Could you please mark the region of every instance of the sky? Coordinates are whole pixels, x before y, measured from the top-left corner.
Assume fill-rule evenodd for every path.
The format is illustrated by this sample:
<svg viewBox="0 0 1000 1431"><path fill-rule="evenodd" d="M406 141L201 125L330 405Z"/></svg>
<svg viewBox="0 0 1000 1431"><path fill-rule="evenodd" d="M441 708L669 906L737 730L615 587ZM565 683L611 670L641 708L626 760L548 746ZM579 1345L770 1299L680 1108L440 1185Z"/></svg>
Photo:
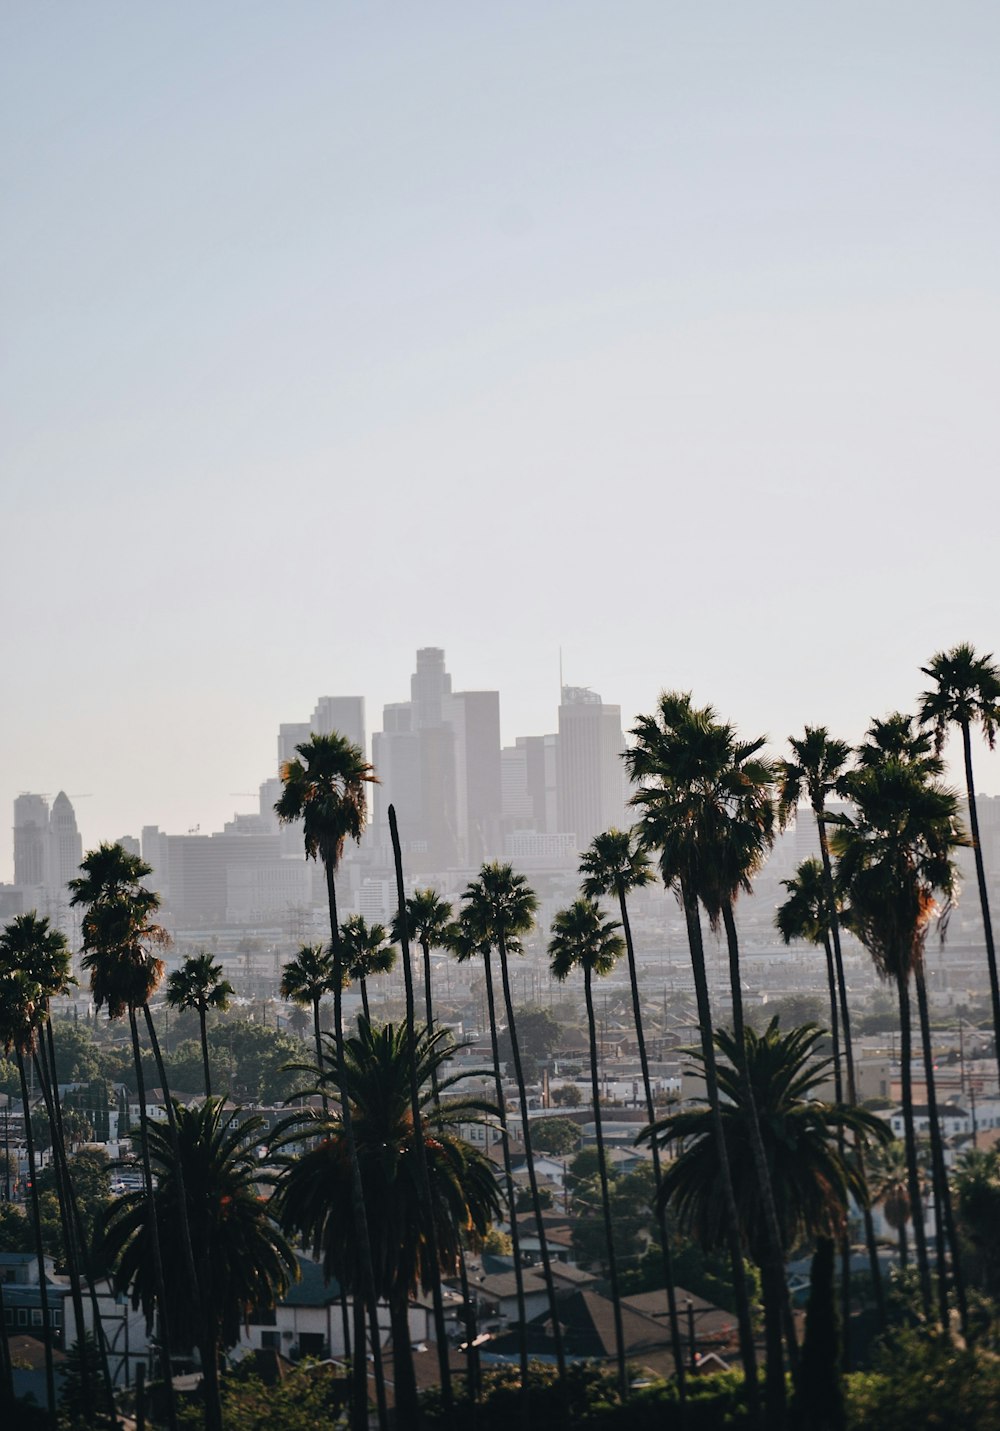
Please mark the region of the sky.
<svg viewBox="0 0 1000 1431"><path fill-rule="evenodd" d="M665 688L683 688L777 748L808 721L854 741L873 715L914 705L928 658L961 640L996 652L1000 353L1000 10L995 3L785 3L551 0L495 5L226 0L165 6L6 0L0 23L0 880L12 878L11 801L21 790L70 793L87 844L157 824L171 832L218 829L273 770L278 722L307 719L319 694L365 694L371 730L385 701L406 699L417 646L444 646L456 688L500 688L503 738L555 729L560 648L565 677L621 704L625 726ZM978 762L980 789L1000 794L1000 757Z"/></svg>

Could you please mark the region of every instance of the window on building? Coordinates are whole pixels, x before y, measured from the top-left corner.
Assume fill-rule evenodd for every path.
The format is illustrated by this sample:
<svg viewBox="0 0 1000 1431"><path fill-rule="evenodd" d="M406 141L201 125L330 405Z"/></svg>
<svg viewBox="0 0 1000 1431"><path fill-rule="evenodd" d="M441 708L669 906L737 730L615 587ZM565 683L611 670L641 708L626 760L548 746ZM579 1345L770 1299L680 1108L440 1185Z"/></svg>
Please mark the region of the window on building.
<svg viewBox="0 0 1000 1431"><path fill-rule="evenodd" d="M31 1325L34 1327L38 1327L42 1326L42 1308L31 1308Z"/></svg>
<svg viewBox="0 0 1000 1431"><path fill-rule="evenodd" d="M280 1350L280 1344L281 1340L280 1335L277 1331L266 1330L261 1333L261 1344L263 1349L274 1350Z"/></svg>
<svg viewBox="0 0 1000 1431"><path fill-rule="evenodd" d="M17 1309L17 1322L18 1326L27 1326L29 1320L27 1308L22 1307Z"/></svg>

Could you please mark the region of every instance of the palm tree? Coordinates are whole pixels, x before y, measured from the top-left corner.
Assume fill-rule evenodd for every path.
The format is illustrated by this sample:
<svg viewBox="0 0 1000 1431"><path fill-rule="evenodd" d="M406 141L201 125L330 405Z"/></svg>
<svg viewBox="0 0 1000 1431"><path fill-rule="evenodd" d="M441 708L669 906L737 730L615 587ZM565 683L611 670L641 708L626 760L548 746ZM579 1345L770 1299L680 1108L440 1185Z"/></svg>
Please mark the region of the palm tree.
<svg viewBox="0 0 1000 1431"><path fill-rule="evenodd" d="M341 925L341 943L343 952L346 979L359 982L365 1020L371 1020L367 989L367 978L390 972L395 965L396 951L389 942L386 928L380 922L369 925L361 914L355 914Z"/></svg>
<svg viewBox="0 0 1000 1431"><path fill-rule="evenodd" d="M39 1207L29 1092L25 1069L25 1058L30 1057L36 1046L41 988L25 972L8 966L0 974L0 1044L8 1056L13 1051L20 1082L29 1177L31 1189L30 1207L38 1270L44 1342L47 1408L50 1425L55 1427L56 1401L52 1347L53 1326L50 1313L47 1290L48 1286Z"/></svg>
<svg viewBox="0 0 1000 1431"><path fill-rule="evenodd" d="M222 1423L219 1383L219 1354L236 1343L252 1309L269 1307L284 1295L298 1271L294 1255L258 1193L263 1177L254 1152L265 1123L258 1116L243 1120L239 1109L225 1114L223 1100L209 1097L199 1108L177 1108L177 1143L156 1123L149 1128L149 1154L157 1173L155 1193L156 1221L164 1247L165 1286L170 1322L179 1332L190 1325L189 1297L178 1234L181 1200L187 1203L187 1220L201 1274L198 1339L207 1431L220 1431ZM114 1280L118 1292L130 1291L134 1307L142 1307L149 1318L158 1296L151 1255L156 1238L148 1200L140 1193L128 1193L112 1202L105 1221L104 1252L115 1267ZM178 1177L178 1164L183 1164L183 1179Z"/></svg>
<svg viewBox="0 0 1000 1431"><path fill-rule="evenodd" d="M422 952L425 1006L427 1028L433 1027L430 953L432 949L447 947L453 916L452 905L440 897L434 889L417 889L405 903L406 931L409 939L418 942ZM403 936L403 922L398 911L393 920L391 937L395 943L401 943Z"/></svg>
<svg viewBox="0 0 1000 1431"><path fill-rule="evenodd" d="M780 881L789 895L776 911L775 924L786 946L797 940L803 940L824 949L830 1009L835 1101L844 1102L841 1060L837 980L831 935L832 922L822 866L819 860L811 857L799 864L792 879Z"/></svg>
<svg viewBox="0 0 1000 1431"><path fill-rule="evenodd" d="M556 979L563 983L576 968L582 968L588 1027L593 1107L607 1250L610 1291L613 1310L620 1393L623 1399L627 1396L628 1386L622 1320L601 1115L596 1024L594 1013L592 981L611 972L626 946L618 931L622 926L607 918L592 899L582 898L555 915L552 927L552 936L548 948L551 972Z"/></svg>
<svg viewBox="0 0 1000 1431"><path fill-rule="evenodd" d="M613 828L596 836L581 859L582 893L591 899L607 896L617 898L627 955L634 1020L647 1115L651 1124L655 1119L655 1109L644 1032L634 948L627 902L627 894L653 882L654 876L650 861L632 833ZM681 1407L686 1406L686 1376L668 1230L665 1215L660 1215L660 1229L672 1346ZM655 1184L659 1187L661 1172L658 1146L654 1143L652 1147Z"/></svg>
<svg viewBox="0 0 1000 1431"><path fill-rule="evenodd" d="M849 1196L862 1200L866 1194L854 1160L843 1155L839 1134L846 1128L862 1143L884 1141L891 1136L885 1122L866 1110L822 1102L812 1095L827 1076L830 1060L816 1060L815 1048L824 1031L812 1024L781 1033L775 1018L761 1036L747 1027L743 1055L730 1034L718 1030L714 1040L725 1061L717 1065L718 1085L724 1097L720 1110L730 1167L741 1192L737 1232L761 1270L765 1322L772 1326L767 1345L780 1342L784 1305L784 1282L774 1274L768 1241L766 1205L751 1144L753 1112L747 1104L743 1067L748 1068L765 1151L784 1255L802 1237L837 1237L846 1219ZM708 1248L725 1244L729 1231L729 1207L722 1188L714 1114L709 1107L672 1114L642 1131L640 1138L655 1138L664 1146L679 1145L683 1150L667 1168L659 1195L674 1211L680 1228ZM690 1051L704 1073L706 1064L700 1052Z"/></svg>
<svg viewBox="0 0 1000 1431"><path fill-rule="evenodd" d="M188 956L181 968L172 972L167 979L167 1005L178 1010L192 1009L198 1012L204 1071L205 1094L207 1098L212 1097L207 1033L207 1014L210 1009L220 1012L228 1010L234 991L232 985L224 978L222 965L213 960L212 955L204 951L196 955Z"/></svg>
<svg viewBox="0 0 1000 1431"><path fill-rule="evenodd" d="M301 945L296 957L284 966L280 983L280 993L282 998L304 1008L312 1008L314 1040L318 1068L323 1059L320 1013L322 999L334 989L334 961L331 949L321 944Z"/></svg>
<svg viewBox="0 0 1000 1431"><path fill-rule="evenodd" d="M335 878L348 838L359 843L367 821L366 786L376 780L375 772L361 750L338 732L325 735L313 734L308 741L296 746L297 757L281 765L282 793L274 808L282 824L302 820L305 857L320 861L324 867L330 920L334 1008L335 1068L344 1071L342 1003L343 973ZM344 1124L346 1145L351 1167L353 1195L353 1225L359 1252L362 1288L369 1319L380 1431L386 1431L387 1417L369 1229L360 1168L355 1152L352 1120L347 1118ZM359 1387L353 1410L355 1431L367 1423L367 1402L362 1403ZM341 1103L346 1107L346 1091L341 1089ZM355 1347L357 1358L362 1356L361 1348Z"/></svg>
<svg viewBox="0 0 1000 1431"><path fill-rule="evenodd" d="M728 1207L729 1249L747 1395L754 1419L759 1415L755 1351L735 1196L719 1102L712 1014L708 988L699 902L704 880L705 841L703 821L707 802L716 797L718 776L732 762L732 731L719 723L712 708L694 708L689 694L663 692L655 714L639 716L632 733L636 743L624 755L631 779L639 786L631 802L642 811L639 836L645 848L657 851L663 884L676 891L684 914L692 963L708 1097L713 1116L721 1193ZM776 1401L783 1400L783 1379L781 1388L771 1387Z"/></svg>
<svg viewBox="0 0 1000 1431"><path fill-rule="evenodd" d="M140 1127L146 1196L151 1230L150 1247L160 1315L160 1356L166 1391L168 1419L171 1431L176 1431L176 1411L170 1355L171 1336L148 1142L149 1119L136 1012L142 1008L160 1079L171 1137L176 1142L177 1124L148 1002L163 978L164 964L154 951L169 941L166 931L151 919L159 907L159 896L142 883L153 872L148 864L119 845L103 844L97 850L88 852L81 864L81 875L70 882L71 904L86 907L81 926L84 951L80 966L90 973L90 985L96 1008L106 1007L111 1020L128 1014L140 1112ZM186 1199L179 1206L181 1241L190 1299L199 1306L199 1289L190 1234L186 1226Z"/></svg>
<svg viewBox="0 0 1000 1431"><path fill-rule="evenodd" d="M490 1102L463 1096L434 1103L429 1086L431 1068L437 1069L441 1094L447 1092L467 1074L441 1075L454 1049L447 1032L388 1025L376 1027L361 1019L357 1035L344 1040L344 1066L339 1069L328 1063L320 1072L319 1082L343 1089L348 1116L325 1117L308 1108L293 1115L276 1133L276 1149L316 1133L320 1138L299 1158L283 1157L277 1196L282 1224L309 1244L327 1272L356 1293L363 1276L350 1216L353 1198L351 1167L346 1148L346 1123L352 1123L372 1233L371 1249L377 1294L388 1303L391 1322L397 1419L401 1426L417 1425L418 1410L407 1316L409 1297L432 1282L432 1245L441 1271L452 1271L461 1252L461 1235L467 1228L483 1235L500 1208L497 1188L489 1161L456 1133L459 1125L479 1122L496 1111ZM430 1223L418 1214L422 1201L416 1164L411 1103L411 1060L420 1086L420 1113L431 1193Z"/></svg>
<svg viewBox="0 0 1000 1431"><path fill-rule="evenodd" d="M912 759L901 753L878 756L869 747L848 779L847 789L855 813L842 816L831 845L839 860L839 878L850 906L851 927L868 950L880 975L895 982L900 1010L900 1053L904 1120L916 1249L925 1311L930 1313L931 1291L921 1207L916 1140L913 1120L910 979L922 966L930 923L938 911L945 920L957 890L957 876L952 854L967 841L959 828L956 796L936 779L935 762L914 746ZM930 1048L929 1027L922 1027L925 1052ZM948 1194L938 1183L938 1204ZM932 1099L928 1117L937 1120Z"/></svg>
<svg viewBox="0 0 1000 1431"><path fill-rule="evenodd" d="M517 1197L513 1175L499 1050L495 995L492 968L492 946L479 925L471 909L466 906L448 932L448 945L458 962L465 963L476 957L483 957L497 1115L500 1129L507 1202L509 1213L518 1315L517 1329L519 1350L521 1405L522 1421L527 1422L528 1362L525 1300L518 1220L515 1214Z"/></svg>
<svg viewBox="0 0 1000 1431"><path fill-rule="evenodd" d="M979 725L990 751L995 748L997 729L1000 722L1000 672L991 655L978 656L970 644L962 642L950 651L937 653L923 671L936 685L920 697L919 720L933 727L936 751L941 753L949 725L957 725L961 730L969 817L990 979L996 1058L1000 1069L1000 983L979 829L972 760L971 733L973 726Z"/></svg>
<svg viewBox="0 0 1000 1431"><path fill-rule="evenodd" d="M527 1096L513 1006L508 964L509 955L520 951L519 940L533 928L537 899L523 875L514 872L510 864L494 862L482 865L478 879L467 886L463 896L470 920L481 935L496 950L500 967L507 1025L518 1092L522 1131L532 1204L538 1233L543 1273L547 1292L560 1385L565 1387L565 1357L550 1256L532 1151Z"/></svg>
<svg viewBox="0 0 1000 1431"><path fill-rule="evenodd" d="M906 1225L911 1219L912 1211L909 1192L907 1159L905 1145L901 1140L896 1139L872 1150L868 1163L868 1184L872 1204L882 1207L886 1222L897 1233L900 1265L906 1267L908 1260Z"/></svg>

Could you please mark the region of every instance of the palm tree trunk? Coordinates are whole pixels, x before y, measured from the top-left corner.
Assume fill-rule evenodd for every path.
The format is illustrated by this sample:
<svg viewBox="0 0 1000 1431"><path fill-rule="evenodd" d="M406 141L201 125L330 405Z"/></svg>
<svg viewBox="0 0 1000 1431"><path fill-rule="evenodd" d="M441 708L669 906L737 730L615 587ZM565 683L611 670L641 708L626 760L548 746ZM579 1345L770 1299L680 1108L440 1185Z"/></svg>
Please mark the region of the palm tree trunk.
<svg viewBox="0 0 1000 1431"><path fill-rule="evenodd" d="M44 1034L43 1030L38 1047L34 1053L34 1063L50 1124L52 1148L52 1159L74 1316L80 1352L81 1389L85 1418L88 1422L92 1419L94 1399L90 1359L86 1356L84 1312L78 1253L70 1211L67 1187L68 1175L62 1129L61 1108L57 1119L58 1095L50 1081L46 1064Z"/></svg>
<svg viewBox="0 0 1000 1431"><path fill-rule="evenodd" d="M900 1263L901 1267L905 1269L908 1265L908 1245L905 1220L902 1220L898 1232L898 1244Z"/></svg>
<svg viewBox="0 0 1000 1431"><path fill-rule="evenodd" d="M672 1349L675 1366L682 1425L686 1421L687 1405L686 1374L673 1272L670 1239L665 1207L660 1207L657 1197L658 1220L662 1246ZM651 1125L655 1121L655 1107L653 1099L639 994L634 948L624 888L620 882L617 888L622 926L626 944L634 1020L648 1120ZM655 1187L658 1193L661 1181L661 1169L658 1145L653 1138L651 1145Z"/></svg>
<svg viewBox="0 0 1000 1431"><path fill-rule="evenodd" d="M206 1431L222 1431L223 1424L219 1370L219 1349L216 1341L209 1336L198 1346L202 1370L202 1388Z"/></svg>
<svg viewBox="0 0 1000 1431"><path fill-rule="evenodd" d="M377 1301L366 1207L353 1123L344 1075L344 1042L342 1012L342 961L333 864L328 860L323 863L326 877L334 968L335 1037L337 1059L337 1074L344 1129L351 1170L353 1222L361 1274L360 1290L366 1306L371 1330L373 1365L380 1431L387 1431L388 1425ZM367 1424L367 1394L364 1405L355 1404L352 1422L355 1431L363 1431Z"/></svg>
<svg viewBox="0 0 1000 1431"><path fill-rule="evenodd" d="M45 1259L40 1216L33 1134L30 1115L30 1098L25 1071L23 1055L20 1048L15 1048L15 1056L18 1068L24 1114L25 1139L31 1188L30 1206L38 1269L45 1363L47 1410L50 1425L54 1427L56 1423L56 1399L54 1374L52 1340L53 1330L49 1308ZM2 1332L6 1338L6 1327Z"/></svg>
<svg viewBox="0 0 1000 1431"><path fill-rule="evenodd" d="M321 1076L323 1066L322 1043L320 1020L321 995L316 995L312 1000L314 1042L315 1046L317 1074ZM321 1083L321 1098L324 1115L328 1113L329 1107L325 1086ZM341 1046L338 1042L338 1060L341 1052Z"/></svg>
<svg viewBox="0 0 1000 1431"><path fill-rule="evenodd" d="M818 829L825 896L827 904L840 1008L844 1058L847 1077L848 1100L851 1106L857 1106L857 1093L849 1008L840 934L840 928L830 853L823 808L821 803L814 811ZM855 1148L855 1162L862 1185L862 1210L867 1251L879 1325L883 1331L887 1325L885 1297L863 1155ZM842 1343L845 1369L850 1363L850 1320L844 1322Z"/></svg>
<svg viewBox="0 0 1000 1431"><path fill-rule="evenodd" d="M490 953L487 949L484 953L485 979L495 1081L495 1093L501 1130L507 1198L511 1225L511 1236L518 1310L518 1336L520 1371L522 1423L526 1426L528 1422L528 1363L525 1301L521 1260L519 1231L516 1212L516 1194L511 1162L506 1110L500 1066L494 991Z"/></svg>
<svg viewBox="0 0 1000 1431"><path fill-rule="evenodd" d="M963 1337L968 1336L968 1313L949 1183L944 1160L943 1143L936 1099L936 1087L926 984L922 967L917 968L915 978L927 1093L933 1174L935 1187L935 1208L938 1256L939 1295L943 1327L947 1330L949 1324L945 1240L950 1251L956 1305Z"/></svg>
<svg viewBox="0 0 1000 1431"><path fill-rule="evenodd" d="M204 1081L206 1100L212 1097L209 1055L207 1036L207 1009L200 1004L198 1008L199 1016L203 1063Z"/></svg>
<svg viewBox="0 0 1000 1431"><path fill-rule="evenodd" d="M359 979L363 1010L363 1015L366 1023L371 1023L370 1010L366 979L363 977Z"/></svg>
<svg viewBox="0 0 1000 1431"><path fill-rule="evenodd" d="M829 932L823 931L823 942L826 964L831 1023L831 1036L833 1051L834 1091L837 1104L842 1104L844 1100L843 1078L842 1074L836 972L831 941ZM850 1369L850 1325L851 1303L850 1269L851 1253L849 1226L846 1220L840 1240L841 1274L840 1281L841 1309L841 1322L844 1332L841 1341L841 1369L846 1374ZM845 1157L845 1135L841 1126L838 1130L838 1146L841 1157Z"/></svg>
<svg viewBox="0 0 1000 1431"><path fill-rule="evenodd" d="M761 1134L758 1114L747 1062L737 930L731 901L725 900L721 906L728 947L735 1038L740 1060L739 1075L748 1112L751 1154L764 1211L764 1245L760 1250L765 1260L761 1262L761 1273L772 1298L779 1295L777 1320L765 1318L767 1346L766 1391L769 1424L776 1427L783 1423L786 1405L786 1391L781 1329L783 1318L788 1329L788 1356L794 1372L797 1364L797 1345L788 1296L784 1257L770 1172Z"/></svg>
<svg viewBox="0 0 1000 1431"><path fill-rule="evenodd" d="M698 899L683 883L681 893L692 963L707 1094L711 1111L724 1200L726 1206L729 1250L732 1268L734 1296L738 1321L740 1349L751 1420L756 1424L760 1422L760 1405L755 1352L748 1293L739 1234L739 1219L720 1109L711 1008L708 990Z"/></svg>
<svg viewBox="0 0 1000 1431"><path fill-rule="evenodd" d="M532 1203L538 1231L543 1273L553 1327L553 1340L560 1387L565 1390L565 1355L554 1282L532 1150L526 1091L513 1008L505 941L501 938L497 943L507 1021L519 1098L522 1126L522 1132Z"/></svg>
<svg viewBox="0 0 1000 1431"><path fill-rule="evenodd" d="M474 1427L476 1418L476 1406L478 1399L478 1349L475 1344L477 1334L475 1313L470 1288L463 1246L460 1252L459 1267L466 1335L466 1395L469 1405L469 1416L470 1426Z"/></svg>
<svg viewBox="0 0 1000 1431"><path fill-rule="evenodd" d="M911 1065L911 1019L908 972L903 971L897 977L897 985L900 1014L901 1085L908 1174L908 1186L914 1230L914 1241L924 1313L929 1318L932 1314L932 1297L922 1200L920 1194L917 1151L913 1113Z"/></svg>
<svg viewBox="0 0 1000 1431"><path fill-rule="evenodd" d="M594 1014L592 990L592 975L589 966L584 967L584 986L589 1038L592 1094L594 1108L595 1128L607 1249L610 1291L613 1311L619 1390L624 1403L628 1393L628 1384L624 1338L610 1203L608 1174L605 1158L601 1115L596 1026Z"/></svg>
<svg viewBox="0 0 1000 1431"><path fill-rule="evenodd" d="M116 1419L116 1409L114 1399L114 1387L110 1366L108 1341L101 1312L93 1263L79 1210L66 1153L61 1107L57 1094L57 1073L54 1038L51 1018L47 1018L45 1028L55 1105L56 1120L63 1163L67 1209L76 1233L76 1242L87 1284L96 1343L99 1352L110 1424L114 1426Z"/></svg>
<svg viewBox="0 0 1000 1431"><path fill-rule="evenodd" d="M368 1397L367 1345L365 1324L366 1316L364 1298L356 1292L352 1300L353 1327L353 1344L354 1354L351 1361L351 1375L352 1395L355 1405L364 1405L367 1419Z"/></svg>
<svg viewBox="0 0 1000 1431"><path fill-rule="evenodd" d="M0 1409L11 1407L14 1401L13 1382L13 1369L11 1361L9 1343L6 1329L7 1325L7 1315L3 1292L3 1283L0 1279L0 1324L3 1328L3 1332L0 1336Z"/></svg>
<svg viewBox="0 0 1000 1431"><path fill-rule="evenodd" d="M980 838L973 774L970 727L968 721L964 721L961 726L970 824L983 924L989 974L995 1041L995 1058L1000 1072L1000 986L985 871Z"/></svg>
<svg viewBox="0 0 1000 1431"><path fill-rule="evenodd" d="M411 1119L417 1164L419 1197L429 1255L433 1310L445 1423L453 1422L453 1404L448 1345L444 1322L440 1259L431 1186L425 1146L423 1119L416 1070L416 1039L415 1014L401 851L394 807L390 806L389 823L394 858L403 964L406 989Z"/></svg>
<svg viewBox="0 0 1000 1431"><path fill-rule="evenodd" d="M170 1332L158 1221L148 1142L148 1119L145 1084L135 1008L130 1006L128 1012L137 1082L137 1093L140 1111L140 1133L144 1178L151 1236L153 1266L159 1314L160 1352L161 1371L164 1381L168 1425L171 1431L177 1431L177 1418L170 1350Z"/></svg>
<svg viewBox="0 0 1000 1431"><path fill-rule="evenodd" d="M401 1428L416 1428L420 1423L420 1409L417 1393L408 1318L408 1302L405 1291L393 1293L389 1299L392 1340L396 1424Z"/></svg>
<svg viewBox="0 0 1000 1431"><path fill-rule="evenodd" d="M429 1031L433 1029L433 1016L431 974L430 947L428 940L420 940L422 956L425 1006L427 1027ZM438 1100L438 1080L436 1066L431 1073L433 1096L436 1104ZM401 910L401 920L403 915Z"/></svg>

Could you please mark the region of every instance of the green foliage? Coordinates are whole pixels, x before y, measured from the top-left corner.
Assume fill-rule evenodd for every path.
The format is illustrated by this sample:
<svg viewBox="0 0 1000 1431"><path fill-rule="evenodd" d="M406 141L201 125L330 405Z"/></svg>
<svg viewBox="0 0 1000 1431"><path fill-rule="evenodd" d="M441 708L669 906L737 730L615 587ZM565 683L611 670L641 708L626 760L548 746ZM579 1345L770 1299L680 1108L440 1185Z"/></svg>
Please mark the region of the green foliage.
<svg viewBox="0 0 1000 1431"><path fill-rule="evenodd" d="M569 1119L560 1117L549 1117L531 1121L531 1135L532 1147L536 1152L553 1154L561 1156L577 1149L580 1143L580 1131L578 1126Z"/></svg>
<svg viewBox="0 0 1000 1431"><path fill-rule="evenodd" d="M107 1051L102 1049L87 1025L61 1018L53 1020L53 1037L56 1059L56 1080L58 1084L77 1083L89 1083L106 1075Z"/></svg>
<svg viewBox="0 0 1000 1431"><path fill-rule="evenodd" d="M849 1377L847 1385L848 1424L852 1431L993 1431L1000 1422L1000 1361L972 1350L959 1349L946 1336L912 1331L899 1334L879 1356L874 1371Z"/></svg>
<svg viewBox="0 0 1000 1431"><path fill-rule="evenodd" d="M517 1034L522 1060L530 1059L537 1063L548 1060L559 1043L562 1033L561 1026L548 1010L540 1007L525 1007L517 1011ZM506 1029L499 1033L498 1043L501 1062L509 1062L513 1059L509 1034Z"/></svg>
<svg viewBox="0 0 1000 1431"><path fill-rule="evenodd" d="M560 1106L571 1107L579 1107L584 1099L579 1087L575 1084L570 1083L558 1086L552 1090L551 1097L553 1103Z"/></svg>
<svg viewBox="0 0 1000 1431"><path fill-rule="evenodd" d="M225 1377L222 1383L223 1423L227 1431L316 1431L317 1426L330 1427L341 1423L337 1420L347 1398L346 1380L335 1375L330 1368L305 1364L271 1386L251 1372L238 1369ZM204 1414L200 1405L191 1402L179 1411L180 1426L197 1431L204 1425Z"/></svg>

